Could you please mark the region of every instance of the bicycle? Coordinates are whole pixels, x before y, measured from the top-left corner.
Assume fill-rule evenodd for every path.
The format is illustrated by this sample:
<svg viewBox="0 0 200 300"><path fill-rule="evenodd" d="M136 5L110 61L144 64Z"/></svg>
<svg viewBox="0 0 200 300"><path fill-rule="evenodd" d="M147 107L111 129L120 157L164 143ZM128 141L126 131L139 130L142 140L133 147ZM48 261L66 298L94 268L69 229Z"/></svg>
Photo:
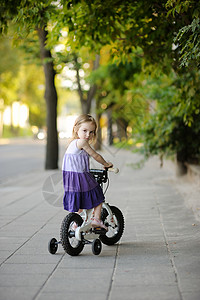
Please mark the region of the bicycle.
<svg viewBox="0 0 200 300"><path fill-rule="evenodd" d="M58 248L58 244L62 244L63 248L65 252L72 256L76 256L80 254L86 244L92 244L92 251L94 255L100 255L102 248L102 243L108 245L113 245L119 241L123 234L124 228L124 218L122 213L120 209L115 206L112 206L104 201L102 204L101 219L104 223L108 230L98 227L92 227L91 222L93 215L93 209L83 210L80 214L76 213L69 213L64 219L61 225L60 236L60 241L57 241L56 238L52 238L49 242L48 249L51 254L55 254ZM108 170L118 174L119 169L110 168L105 170L95 169L91 169L90 171L103 190L103 185L107 183L104 193L105 194L109 186ZM76 224L76 229L74 224Z"/></svg>

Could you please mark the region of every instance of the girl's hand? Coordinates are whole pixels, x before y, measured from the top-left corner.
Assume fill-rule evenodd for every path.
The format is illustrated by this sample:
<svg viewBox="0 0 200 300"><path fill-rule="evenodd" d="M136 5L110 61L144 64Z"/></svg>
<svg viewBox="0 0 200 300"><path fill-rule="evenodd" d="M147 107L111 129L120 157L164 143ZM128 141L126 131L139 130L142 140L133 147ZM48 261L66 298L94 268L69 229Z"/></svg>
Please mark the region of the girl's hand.
<svg viewBox="0 0 200 300"><path fill-rule="evenodd" d="M113 164L111 162L107 162L107 165L104 165L104 168L107 169L113 167Z"/></svg>

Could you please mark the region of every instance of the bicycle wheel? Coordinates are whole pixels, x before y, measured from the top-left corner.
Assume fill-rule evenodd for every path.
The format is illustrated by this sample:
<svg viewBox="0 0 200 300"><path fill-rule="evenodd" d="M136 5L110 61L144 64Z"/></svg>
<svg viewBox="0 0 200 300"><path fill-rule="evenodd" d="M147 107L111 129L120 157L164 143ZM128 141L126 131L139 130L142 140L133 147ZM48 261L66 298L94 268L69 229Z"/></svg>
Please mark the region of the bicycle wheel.
<svg viewBox="0 0 200 300"><path fill-rule="evenodd" d="M57 240L54 238L53 238L49 241L48 246L48 250L51 254L55 254L57 252L58 246Z"/></svg>
<svg viewBox="0 0 200 300"><path fill-rule="evenodd" d="M84 247L84 245L82 242L82 241L77 240L75 236L73 234L74 229L73 226L75 222L80 227L83 221L83 220L80 215L79 215L76 213L69 213L64 219L61 226L60 237L61 235L61 242L63 247L66 252L67 253L72 256L76 256L80 254Z"/></svg>
<svg viewBox="0 0 200 300"><path fill-rule="evenodd" d="M110 225L107 217L108 217L108 213L106 209L104 208L102 211L101 218L104 223L108 228L108 232L104 235L100 235L100 237L99 237L102 242L103 243L107 245L113 245L119 241L123 233L124 229L124 218L122 213L118 208L114 206L110 206L110 208L112 212L117 224L115 225L113 225L110 221Z"/></svg>
<svg viewBox="0 0 200 300"><path fill-rule="evenodd" d="M101 253L102 247L101 241L99 239L95 239L92 243L92 251L94 255L99 255Z"/></svg>

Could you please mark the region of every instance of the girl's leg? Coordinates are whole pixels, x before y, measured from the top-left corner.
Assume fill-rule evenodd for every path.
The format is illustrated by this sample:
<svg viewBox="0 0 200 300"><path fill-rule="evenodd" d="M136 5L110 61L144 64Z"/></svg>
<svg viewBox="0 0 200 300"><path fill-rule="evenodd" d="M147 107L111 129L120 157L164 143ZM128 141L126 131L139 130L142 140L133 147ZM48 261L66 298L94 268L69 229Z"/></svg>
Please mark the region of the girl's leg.
<svg viewBox="0 0 200 300"><path fill-rule="evenodd" d="M101 215L102 203L100 204L94 208L94 218L98 219L99 221L101 219Z"/></svg>
<svg viewBox="0 0 200 300"><path fill-rule="evenodd" d="M94 217L91 224L92 224L93 227L100 227L106 229L107 232L108 229L103 223L100 219L101 219L101 215L102 203L100 204L96 207L94 209Z"/></svg>

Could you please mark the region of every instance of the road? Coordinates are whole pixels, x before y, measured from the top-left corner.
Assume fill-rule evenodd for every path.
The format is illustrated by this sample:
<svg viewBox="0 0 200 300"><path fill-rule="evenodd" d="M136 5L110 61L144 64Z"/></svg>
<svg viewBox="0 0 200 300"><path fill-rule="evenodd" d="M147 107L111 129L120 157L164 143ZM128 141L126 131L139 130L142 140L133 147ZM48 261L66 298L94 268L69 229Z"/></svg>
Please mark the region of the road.
<svg viewBox="0 0 200 300"><path fill-rule="evenodd" d="M46 145L45 147L46 142L44 141L36 140L29 138L26 139L21 138L17 139L13 139L7 140L4 144L0 144L0 182L3 182L14 177L28 173L33 171L44 170L45 162L45 157ZM64 154L65 145L66 141L60 139L60 153L59 166L61 163L63 154Z"/></svg>

